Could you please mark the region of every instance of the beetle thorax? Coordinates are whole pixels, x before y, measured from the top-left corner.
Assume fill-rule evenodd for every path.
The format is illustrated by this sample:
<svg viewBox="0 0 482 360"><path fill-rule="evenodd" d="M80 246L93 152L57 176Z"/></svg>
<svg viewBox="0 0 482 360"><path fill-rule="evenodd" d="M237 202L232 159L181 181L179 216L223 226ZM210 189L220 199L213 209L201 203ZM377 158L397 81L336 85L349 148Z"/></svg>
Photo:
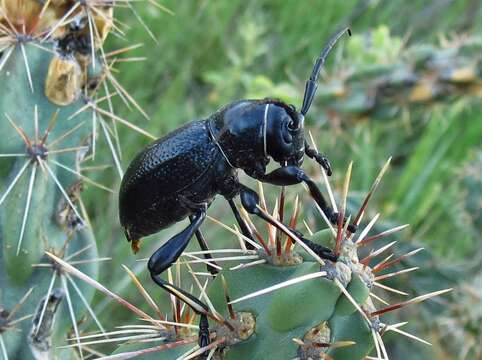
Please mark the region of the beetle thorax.
<svg viewBox="0 0 482 360"><path fill-rule="evenodd" d="M209 120L209 126L215 141L229 164L233 167L243 169L249 174L255 171L260 171L259 166L264 168L268 161L266 150L266 102L255 100L243 100L228 105L213 114Z"/></svg>

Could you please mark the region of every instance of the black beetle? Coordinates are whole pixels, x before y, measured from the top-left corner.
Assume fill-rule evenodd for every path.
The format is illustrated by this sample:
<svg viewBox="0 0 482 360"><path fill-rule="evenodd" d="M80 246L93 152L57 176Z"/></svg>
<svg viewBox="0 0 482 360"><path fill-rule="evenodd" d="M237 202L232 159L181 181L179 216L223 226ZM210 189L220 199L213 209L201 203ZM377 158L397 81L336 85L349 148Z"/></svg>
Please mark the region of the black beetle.
<svg viewBox="0 0 482 360"><path fill-rule="evenodd" d="M218 193L226 198L244 235L253 239L252 233L240 214L233 198L239 194L242 206L250 213L258 216L278 227L258 209L259 199L257 193L238 182L237 169L243 169L247 175L260 181L280 186L297 184L303 182L307 185L313 198L331 221L337 223L338 215L329 208L316 184L300 167L305 155L317 161L330 176L331 172L330 161L307 145L304 133L304 118L310 107L317 88L317 79L327 55L344 32L350 33L349 29L344 29L332 38L317 59L310 78L307 82L302 106L299 112L292 106L275 99L243 100L226 105L206 119L191 122L149 145L134 158L123 177L119 195L120 221L135 252L140 238L157 232L188 217L191 223L187 228L167 241L149 259L148 266L152 279L161 287L183 300L200 315L199 345L203 347L210 343L207 318L208 307L196 298L162 279L159 275L176 261L186 247L190 239L195 235L202 249L207 250L206 242L199 228L205 218L207 209ZM317 245L304 238L300 232L290 229L320 256L333 261L338 260L330 249ZM267 174L265 170L270 157L282 166ZM353 232L357 229L351 224L348 229Z"/></svg>

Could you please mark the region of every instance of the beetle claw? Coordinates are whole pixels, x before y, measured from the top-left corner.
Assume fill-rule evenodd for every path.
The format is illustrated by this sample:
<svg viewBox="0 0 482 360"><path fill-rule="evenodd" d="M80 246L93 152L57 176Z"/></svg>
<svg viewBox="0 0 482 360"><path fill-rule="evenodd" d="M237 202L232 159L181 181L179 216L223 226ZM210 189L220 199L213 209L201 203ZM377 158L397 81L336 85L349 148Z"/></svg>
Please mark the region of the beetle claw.
<svg viewBox="0 0 482 360"><path fill-rule="evenodd" d="M207 347L210 343L210 339L209 326L208 321L206 315L202 314L200 316L199 328L198 339L198 344L200 348ZM204 352L201 356L202 357L207 357L208 353Z"/></svg>

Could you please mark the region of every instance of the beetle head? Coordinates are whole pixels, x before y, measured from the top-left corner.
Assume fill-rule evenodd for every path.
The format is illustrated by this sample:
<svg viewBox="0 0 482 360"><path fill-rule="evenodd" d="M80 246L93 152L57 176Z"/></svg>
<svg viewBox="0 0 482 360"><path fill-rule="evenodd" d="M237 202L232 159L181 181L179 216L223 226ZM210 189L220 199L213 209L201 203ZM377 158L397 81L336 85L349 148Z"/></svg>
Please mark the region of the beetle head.
<svg viewBox="0 0 482 360"><path fill-rule="evenodd" d="M266 154L272 157L274 160L282 165L286 164L299 166L302 164L304 153L304 119L303 115L297 112L293 105L289 106L282 103L267 103L265 111L265 123L266 129L265 134Z"/></svg>

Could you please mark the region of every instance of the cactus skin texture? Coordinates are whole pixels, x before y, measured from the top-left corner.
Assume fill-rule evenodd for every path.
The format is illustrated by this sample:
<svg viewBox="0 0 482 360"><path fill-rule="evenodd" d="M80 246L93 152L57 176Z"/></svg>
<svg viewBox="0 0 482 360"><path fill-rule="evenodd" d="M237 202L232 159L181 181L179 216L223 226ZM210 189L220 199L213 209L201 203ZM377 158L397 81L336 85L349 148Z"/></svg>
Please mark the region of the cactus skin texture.
<svg viewBox="0 0 482 360"><path fill-rule="evenodd" d="M17 160L2 159L2 167L11 170L1 179L3 193L24 164L29 161L27 169L0 207L0 231L1 255L0 288L9 290L2 292L1 304L5 307L12 307L30 287L35 287L30 298L40 300L46 293L53 274L52 269L36 268L31 265L42 263L45 249L60 254L68 243L66 256L89 246L89 250L83 253L82 260L97 258L96 245L92 230L86 226L73 226L59 223L58 219L62 210L71 212L71 209L63 208L64 198L47 170L43 171L36 162L28 157L19 157ZM0 77L2 85L2 93L0 97L0 112L8 114L30 137L34 137L34 107L38 108L39 129L41 134L47 127L49 121L59 107L44 97L43 88L49 63L54 58L50 53L31 47L27 52L34 89L32 94L25 82L26 74L20 49L14 50L4 67ZM77 153L48 154L44 160L67 191L80 180L49 161L52 159L74 169L78 167ZM55 139L84 121L87 115L80 115L71 121L67 118L85 104L79 100L68 106L59 109L57 122L49 135L49 139ZM5 136L0 145L0 153L26 153L25 144L5 117L0 123L1 133ZM10 358L28 359L30 350L24 346L31 324L25 320L21 337L17 333L4 337ZM65 336L72 326L66 304L62 302L58 319L63 319L56 324L56 330L53 336ZM59 148L78 147L91 131L86 126L64 140ZM36 170L30 204L21 245L17 256L17 247L20 236L31 174L35 166ZM72 300L77 318L86 311L78 297ZM82 267L92 278L97 276L98 266L95 262ZM82 284L78 284L88 302L93 295L93 289ZM34 312L38 304L33 301L28 301L23 309L26 314ZM62 285L57 280L57 287Z"/></svg>
<svg viewBox="0 0 482 360"><path fill-rule="evenodd" d="M58 163L77 172L88 150L84 145L92 137L92 128L84 123L91 121L91 115L87 110L74 117L69 118L86 104L80 95L88 82L89 74L77 63L75 50L66 53L59 48L59 42L69 31L67 26L61 26L49 36L48 32L69 9L69 2L52 2L46 9L41 21L37 21L42 8L41 2L33 1L6 1L1 2L2 35L13 42L0 53L0 131L2 138L0 145L0 169L0 289L0 308L9 312L31 288L31 292L20 310L18 317L33 313L33 317L18 324L16 329L0 327L0 335L9 359L56 358L68 359L74 356L72 349L57 349L72 331L73 319L80 319L86 312L84 303L68 278L43 255L47 250L65 258L81 250L81 254L73 256L72 260L92 260L98 257L94 235L80 209L78 199L83 186L82 177L61 167ZM55 76L63 78L63 101L58 101L46 88L52 88ZM80 265L81 270L93 278L97 277L98 263L93 261ZM77 287L88 304L91 300L95 289L80 282ZM60 60L74 64L75 74L68 76L57 68ZM50 306L39 306L48 294ZM70 288L68 299L64 287ZM52 143L64 135L62 140ZM41 139L48 133L47 140ZM20 24L27 24L26 30Z"/></svg>
<svg viewBox="0 0 482 360"><path fill-rule="evenodd" d="M323 352L337 359L363 359L371 350L373 346L369 327L362 317L347 300L329 276L324 276L293 285L234 305L235 312L246 311L256 314L256 332L249 340L231 347L225 351L225 359L239 359L294 358L298 356L302 359L307 359L314 346L305 349L291 339L303 339L310 329L322 324L331 334L325 342L332 343L343 341L353 341L357 343L350 346L337 348L318 348L317 353ZM230 297L234 299L245 295L303 275L319 272L320 264L310 259L307 253L304 262L298 265L282 266L267 264L235 271L225 271L223 274L228 284L233 284L229 289ZM328 265L321 267L321 271L326 270L329 275L335 276L343 282L352 296L361 306L368 302L369 289L356 273L350 274L349 268L339 261L338 265ZM226 309L221 281L218 277L211 286L209 293L214 305L217 309ZM329 229L313 235L315 241L330 236ZM220 312L228 318L227 311ZM321 354L318 358L323 359L325 355ZM244 286L233 286L240 283Z"/></svg>

